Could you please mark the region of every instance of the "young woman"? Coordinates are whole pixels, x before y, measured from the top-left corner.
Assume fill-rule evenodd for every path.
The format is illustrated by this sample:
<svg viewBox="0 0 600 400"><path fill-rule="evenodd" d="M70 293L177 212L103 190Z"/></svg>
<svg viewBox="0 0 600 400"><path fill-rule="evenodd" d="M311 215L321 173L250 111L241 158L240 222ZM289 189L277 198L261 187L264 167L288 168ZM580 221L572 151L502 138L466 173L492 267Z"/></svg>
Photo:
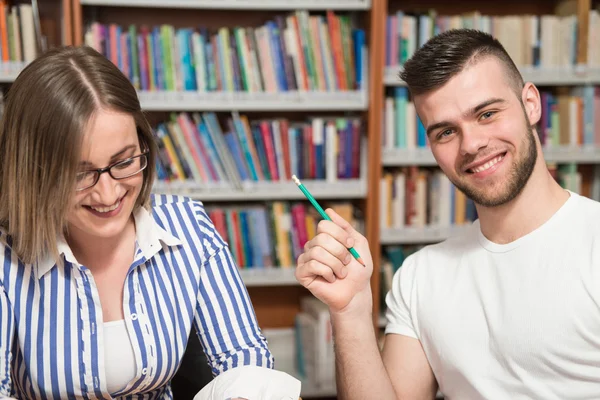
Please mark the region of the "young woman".
<svg viewBox="0 0 600 400"><path fill-rule="evenodd" d="M200 202L178 196L151 196L156 150L152 130L142 113L135 89L111 61L88 47L49 50L24 69L8 92L0 134L0 344L0 395L18 398L117 398L172 399L169 382L178 368L193 323L215 376L244 366L261 368L259 376L273 372L273 358L257 323L252 305L226 243L218 234ZM243 387L231 386L235 397L246 397Z"/></svg>

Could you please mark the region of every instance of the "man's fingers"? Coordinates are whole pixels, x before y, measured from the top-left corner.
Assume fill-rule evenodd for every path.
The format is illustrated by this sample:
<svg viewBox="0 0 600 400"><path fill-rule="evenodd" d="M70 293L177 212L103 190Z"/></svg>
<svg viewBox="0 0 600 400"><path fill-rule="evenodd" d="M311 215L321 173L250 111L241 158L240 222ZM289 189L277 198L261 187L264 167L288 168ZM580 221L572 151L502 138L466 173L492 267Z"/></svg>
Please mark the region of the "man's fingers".
<svg viewBox="0 0 600 400"><path fill-rule="evenodd" d="M346 249L347 256L343 261L338 258L322 247L314 247L309 250L306 256L308 260L314 260L318 262L331 268L335 274L339 278L344 278L347 273L345 266L352 259L350 254Z"/></svg>
<svg viewBox="0 0 600 400"><path fill-rule="evenodd" d="M329 267L323 264L318 261L313 259L308 261L302 265L297 268L295 272L296 279L303 284L312 282L315 278L320 277L331 283L336 282L336 277L333 270Z"/></svg>
<svg viewBox="0 0 600 400"><path fill-rule="evenodd" d="M359 232L356 231L349 221L347 221L338 214L332 209L328 207L325 211L335 224L338 226L350 235L353 236L357 235L362 236Z"/></svg>

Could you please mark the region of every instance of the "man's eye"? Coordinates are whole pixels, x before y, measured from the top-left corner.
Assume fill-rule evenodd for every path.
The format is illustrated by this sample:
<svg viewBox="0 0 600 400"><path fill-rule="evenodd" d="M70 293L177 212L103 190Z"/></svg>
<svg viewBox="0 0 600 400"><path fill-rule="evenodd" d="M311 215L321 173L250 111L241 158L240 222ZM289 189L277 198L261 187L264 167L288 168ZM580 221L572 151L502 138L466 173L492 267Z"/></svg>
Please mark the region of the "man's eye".
<svg viewBox="0 0 600 400"><path fill-rule="evenodd" d="M437 137L438 139L442 139L446 137L447 137L453 133L453 132L450 128L439 133Z"/></svg>
<svg viewBox="0 0 600 400"><path fill-rule="evenodd" d="M496 113L492 111L487 111L489 112L486 112L481 115L481 119L487 119L494 115Z"/></svg>

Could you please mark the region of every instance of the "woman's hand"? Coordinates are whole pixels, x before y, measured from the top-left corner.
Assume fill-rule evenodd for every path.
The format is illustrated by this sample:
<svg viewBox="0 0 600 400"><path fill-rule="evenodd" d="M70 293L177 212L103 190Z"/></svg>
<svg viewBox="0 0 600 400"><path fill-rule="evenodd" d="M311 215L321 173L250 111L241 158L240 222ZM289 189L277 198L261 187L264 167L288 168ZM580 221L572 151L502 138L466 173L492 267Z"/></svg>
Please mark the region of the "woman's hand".
<svg viewBox="0 0 600 400"><path fill-rule="evenodd" d="M331 209L326 210L332 221L323 220L319 222L316 236L305 244L304 251L298 258L295 275L300 284L310 290L313 295L329 306L331 312L343 312L351 308L357 308L371 310L372 306L372 299L370 289L370 278L373 270L372 259L367 240L345 220ZM360 256L364 265L355 259L347 249L353 246Z"/></svg>

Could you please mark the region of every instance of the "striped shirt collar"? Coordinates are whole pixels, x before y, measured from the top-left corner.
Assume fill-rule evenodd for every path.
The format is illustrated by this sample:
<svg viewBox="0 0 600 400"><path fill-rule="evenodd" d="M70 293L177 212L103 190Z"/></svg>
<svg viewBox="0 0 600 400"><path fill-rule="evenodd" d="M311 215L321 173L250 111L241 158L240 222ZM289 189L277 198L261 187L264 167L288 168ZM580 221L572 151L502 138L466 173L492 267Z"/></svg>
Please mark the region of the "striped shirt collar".
<svg viewBox="0 0 600 400"><path fill-rule="evenodd" d="M138 207L133 213L136 227L136 239L143 256L147 260L154 256L162 247L161 242L168 246L177 246L183 244L180 239L165 230L157 224L146 208L142 207ZM65 260L75 265L79 265L70 247L63 236L59 236L57 245L59 257L59 262ZM42 261L38 262L36 272L38 280L57 265L52 256L47 256Z"/></svg>

